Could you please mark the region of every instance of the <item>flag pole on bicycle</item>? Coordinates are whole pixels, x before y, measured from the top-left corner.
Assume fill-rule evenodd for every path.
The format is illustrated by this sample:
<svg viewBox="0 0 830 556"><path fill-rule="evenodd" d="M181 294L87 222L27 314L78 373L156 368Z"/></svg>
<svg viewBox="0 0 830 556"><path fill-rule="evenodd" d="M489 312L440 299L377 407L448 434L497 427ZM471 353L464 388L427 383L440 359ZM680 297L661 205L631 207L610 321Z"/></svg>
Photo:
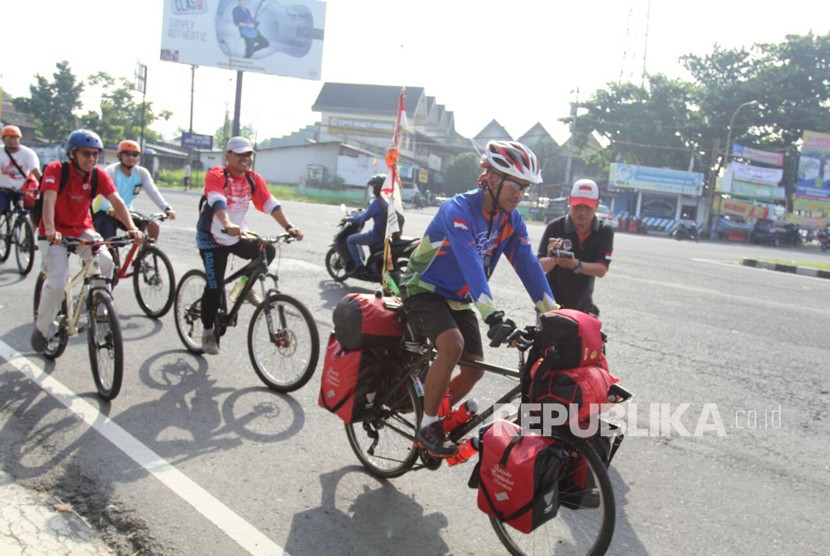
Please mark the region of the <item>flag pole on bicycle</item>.
<svg viewBox="0 0 830 556"><path fill-rule="evenodd" d="M384 253L382 271L382 285L385 292L400 295L399 288L390 274L394 267L391 254L392 235L401 231L398 222L398 213L403 214L403 205L401 195L401 183L398 168L398 161L400 156L401 136L402 129L407 128L407 122L404 101L405 87L402 87L399 96L396 125L393 137L392 146L388 149L385 160L390 172L382 187L381 194L388 204L386 229L384 241Z"/></svg>

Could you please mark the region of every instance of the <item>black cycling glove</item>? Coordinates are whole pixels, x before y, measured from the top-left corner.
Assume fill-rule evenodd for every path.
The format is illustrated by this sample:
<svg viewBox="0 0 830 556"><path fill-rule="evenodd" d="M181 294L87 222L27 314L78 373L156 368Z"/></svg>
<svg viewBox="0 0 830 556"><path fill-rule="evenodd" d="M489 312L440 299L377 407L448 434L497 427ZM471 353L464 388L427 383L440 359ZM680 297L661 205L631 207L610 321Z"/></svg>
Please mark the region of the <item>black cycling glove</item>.
<svg viewBox="0 0 830 556"><path fill-rule="evenodd" d="M485 323L489 326L488 333L488 337L491 341L489 346L493 347L498 347L515 331L516 327L515 323L509 319L505 319L503 311L496 311L490 315L485 319Z"/></svg>

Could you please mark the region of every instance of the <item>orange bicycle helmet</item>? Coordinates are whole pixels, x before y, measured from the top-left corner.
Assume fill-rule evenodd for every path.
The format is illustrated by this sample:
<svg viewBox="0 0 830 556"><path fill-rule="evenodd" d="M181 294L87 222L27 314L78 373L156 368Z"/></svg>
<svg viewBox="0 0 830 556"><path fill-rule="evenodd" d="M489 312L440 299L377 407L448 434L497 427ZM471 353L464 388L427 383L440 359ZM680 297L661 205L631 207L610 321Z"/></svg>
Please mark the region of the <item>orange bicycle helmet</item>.
<svg viewBox="0 0 830 556"><path fill-rule="evenodd" d="M122 140L117 147L117 155L124 151L131 152L135 152L142 153L139 145L136 141L130 140Z"/></svg>
<svg viewBox="0 0 830 556"><path fill-rule="evenodd" d="M14 125L7 125L2 128L2 137L12 136L20 138L23 136L19 127Z"/></svg>

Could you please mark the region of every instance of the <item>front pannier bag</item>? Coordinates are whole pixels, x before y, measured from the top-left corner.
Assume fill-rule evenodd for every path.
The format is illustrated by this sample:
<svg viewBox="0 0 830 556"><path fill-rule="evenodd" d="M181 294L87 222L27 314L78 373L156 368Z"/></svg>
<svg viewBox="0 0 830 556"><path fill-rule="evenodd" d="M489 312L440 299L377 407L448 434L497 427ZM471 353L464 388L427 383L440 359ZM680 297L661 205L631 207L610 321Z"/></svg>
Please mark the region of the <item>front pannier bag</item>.
<svg viewBox="0 0 830 556"><path fill-rule="evenodd" d="M497 419L484 433L481 440L480 460L478 467L478 507L485 513L524 533L529 533L540 525L556 516L558 511L559 478L568 458L567 453L558 446L555 440L534 435L520 436L521 429L513 423Z"/></svg>
<svg viewBox="0 0 830 556"><path fill-rule="evenodd" d="M367 347L380 346L392 346L399 343L403 335L403 329L394 306L400 303L392 298L379 297L372 294L362 294L355 293L344 296L334 309L332 317L336 336L342 347L351 350Z"/></svg>

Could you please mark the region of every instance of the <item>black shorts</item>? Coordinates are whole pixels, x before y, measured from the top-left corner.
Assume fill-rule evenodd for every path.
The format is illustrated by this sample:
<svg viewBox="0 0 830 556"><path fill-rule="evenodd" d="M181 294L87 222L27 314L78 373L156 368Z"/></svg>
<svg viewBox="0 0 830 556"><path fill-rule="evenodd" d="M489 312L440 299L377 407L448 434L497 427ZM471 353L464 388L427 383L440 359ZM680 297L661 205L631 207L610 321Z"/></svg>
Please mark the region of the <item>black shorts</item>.
<svg viewBox="0 0 830 556"><path fill-rule="evenodd" d="M436 338L442 333L451 329L458 329L461 333L464 340L464 352L474 356L483 357L483 349L478 319L473 309L457 310L451 310L445 298L433 293L421 293L406 298L403 302L407 320L414 331L427 337L434 343Z"/></svg>

